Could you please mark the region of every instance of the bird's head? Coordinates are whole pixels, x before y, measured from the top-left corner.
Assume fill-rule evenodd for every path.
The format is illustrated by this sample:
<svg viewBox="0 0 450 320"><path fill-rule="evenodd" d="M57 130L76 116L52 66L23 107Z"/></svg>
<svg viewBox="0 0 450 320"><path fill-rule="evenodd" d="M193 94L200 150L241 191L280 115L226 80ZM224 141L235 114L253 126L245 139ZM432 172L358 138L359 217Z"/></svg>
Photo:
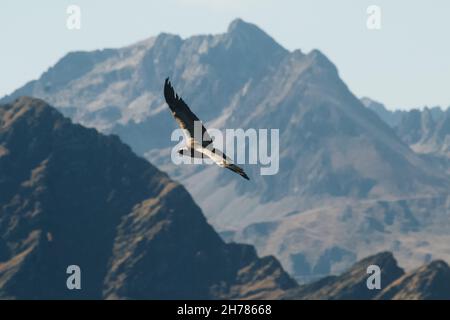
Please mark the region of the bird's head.
<svg viewBox="0 0 450 320"><path fill-rule="evenodd" d="M182 149L177 150L177 153L183 156L184 155L189 155L188 153L188 149L184 148L180 148Z"/></svg>

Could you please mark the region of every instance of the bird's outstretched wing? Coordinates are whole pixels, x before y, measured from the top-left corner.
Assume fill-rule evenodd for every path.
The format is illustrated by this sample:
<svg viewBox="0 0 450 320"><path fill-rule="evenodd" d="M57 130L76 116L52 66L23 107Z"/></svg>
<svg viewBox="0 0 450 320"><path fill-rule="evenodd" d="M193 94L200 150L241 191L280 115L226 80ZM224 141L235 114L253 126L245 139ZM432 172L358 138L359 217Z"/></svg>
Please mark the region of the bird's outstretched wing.
<svg viewBox="0 0 450 320"><path fill-rule="evenodd" d="M164 96L167 103L175 119L180 127L187 130L191 138L204 147L210 146L213 141L209 134L208 134L206 129L195 114L191 111L187 104L183 100L183 99L176 94L168 78L166 78L164 86ZM194 133L194 129L195 123L201 126L202 137L201 141L195 137Z"/></svg>

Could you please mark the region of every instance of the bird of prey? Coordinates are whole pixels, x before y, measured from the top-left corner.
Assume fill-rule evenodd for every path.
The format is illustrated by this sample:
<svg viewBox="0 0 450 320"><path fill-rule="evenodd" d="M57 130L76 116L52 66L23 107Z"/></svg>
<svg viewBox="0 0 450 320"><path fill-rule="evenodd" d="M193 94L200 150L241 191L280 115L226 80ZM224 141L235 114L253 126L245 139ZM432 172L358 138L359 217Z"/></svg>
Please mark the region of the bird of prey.
<svg viewBox="0 0 450 320"><path fill-rule="evenodd" d="M164 86L164 97L174 117L178 124L188 135L186 138L187 146L177 151L179 154L193 158L202 158L207 157L211 159L219 166L231 170L249 181L249 178L242 168L236 165L221 151L213 147L213 142L206 129L195 114L190 109L183 99L176 94L168 78L166 78ZM202 137L199 139L195 137L194 130L195 126L201 126Z"/></svg>

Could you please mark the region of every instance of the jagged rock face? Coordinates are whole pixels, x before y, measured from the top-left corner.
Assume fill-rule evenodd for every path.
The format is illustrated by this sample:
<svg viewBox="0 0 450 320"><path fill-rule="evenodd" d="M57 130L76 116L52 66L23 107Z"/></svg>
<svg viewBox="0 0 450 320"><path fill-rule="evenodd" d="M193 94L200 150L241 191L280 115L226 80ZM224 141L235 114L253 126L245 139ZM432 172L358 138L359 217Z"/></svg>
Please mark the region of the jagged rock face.
<svg viewBox="0 0 450 320"><path fill-rule="evenodd" d="M352 300L361 299L367 300L371 299L382 300L450 300L450 269L446 262L437 260L410 272L406 273L398 266L391 252L383 252L362 260L357 263L346 272L339 276L332 276L326 277L318 281L291 290L282 298L287 299L325 299L329 300L342 299L348 299ZM370 289L367 286L367 280L370 275L367 272L367 268L371 265L375 265L379 266L381 271L380 279L381 289Z"/></svg>
<svg viewBox="0 0 450 320"><path fill-rule="evenodd" d="M404 140L409 145L417 143L427 135L433 126L432 118L430 122L430 116L428 111L423 113L418 110L413 110L407 113L402 119L398 126L397 132Z"/></svg>
<svg viewBox="0 0 450 320"><path fill-rule="evenodd" d="M414 271L405 275L393 282L376 297L377 299L400 300L450 300L450 267L443 261L437 260Z"/></svg>
<svg viewBox="0 0 450 320"><path fill-rule="evenodd" d="M145 201L138 205L120 223L111 261L111 267L106 277L104 292L107 298L124 298L141 299L145 298L164 299L203 299L212 297L219 298L274 298L295 284L282 270L278 262L272 257L257 259L255 250L251 246L232 244L225 244L209 225L187 193L174 183L165 188L160 196Z"/></svg>
<svg viewBox="0 0 450 320"><path fill-rule="evenodd" d="M216 229L236 235L234 239L257 245L258 253L278 255L285 267L297 276L319 277L327 270L331 273L341 272L369 251L394 250L403 264L407 258L411 267L419 265L429 256L450 257L448 250L440 245L450 233L441 221L449 211L448 178L440 169L448 164L424 161L398 138L393 130L357 100L340 78L337 68L317 49L305 54L299 50L288 52L256 26L236 19L224 34L197 36L184 39L174 35L163 34L125 48L69 54L37 80L19 89L3 101L25 94L45 98L74 120L107 132L115 132L140 155L144 154L156 165L184 184ZM260 166L244 165L251 178L249 183L218 167L176 166L170 162L171 132L176 126L163 100L162 85L167 75L171 78L178 91L209 128L263 128L280 130L280 155L279 172L273 176L260 176ZM270 224L269 233L246 232L261 224ZM423 238L428 245L421 246Z"/></svg>
<svg viewBox="0 0 450 320"><path fill-rule="evenodd" d="M390 126L393 127L397 126L400 122L402 118L406 111L398 110L393 111L387 110L385 106L381 103L377 101L371 99L367 97L364 97L360 99L364 106L376 113L380 118L382 120Z"/></svg>
<svg viewBox="0 0 450 320"><path fill-rule="evenodd" d="M435 125L430 133L426 138L427 138L423 143L424 146L417 151L423 150L428 153L432 153L446 157L448 159L450 159L450 109L447 110L439 121Z"/></svg>
<svg viewBox="0 0 450 320"><path fill-rule="evenodd" d="M373 256L369 257L358 262L346 272L339 276L330 276L313 283L301 286L299 288L291 290L285 297L287 299L325 299L330 300L353 299L359 299L366 300L374 298L380 291L375 290L369 290L366 283L368 277L367 268L372 265L378 266L381 270L382 288L387 286L404 274L404 271L398 267L397 263L392 254L388 252L383 252Z"/></svg>
<svg viewBox="0 0 450 320"><path fill-rule="evenodd" d="M277 261L269 256L260 260L251 246L225 244L206 221L198 207L184 188L170 179L145 160L138 157L115 136L106 136L72 123L43 101L24 97L11 104L0 105L0 297L26 299L80 298L84 299L117 298L159 299L164 298L262 298L273 297L296 285L282 269ZM73 264L80 266L82 273L82 290L68 290L66 286L66 267Z"/></svg>
<svg viewBox="0 0 450 320"><path fill-rule="evenodd" d="M18 266L17 275L10 291L5 283L6 291L18 296L39 297L53 296L58 292L69 294L65 288L66 269L68 265L77 264L84 270L83 278L86 284L82 294L99 299L102 283L115 233L115 229L121 218L133 205L146 198L158 194L168 178L144 160L134 156L130 149L113 136L107 137L99 135L94 129L86 129L74 124L41 101L23 98L15 103L1 107L1 144L6 151L0 159L1 177L1 197L0 234L10 249L6 266L23 254L24 261ZM34 281L27 278L30 273L36 277ZM38 274L30 270L36 267Z"/></svg>
<svg viewBox="0 0 450 320"><path fill-rule="evenodd" d="M393 111L388 110L381 104L368 98L363 98L362 101L368 108L374 111L377 115L394 129L399 137L410 146L415 151L421 154L438 157L442 157L446 159L450 159L450 109L444 110L439 107L430 108L426 107L421 110L417 109L413 109L408 111L401 111L397 110ZM426 159L430 160L430 156Z"/></svg>

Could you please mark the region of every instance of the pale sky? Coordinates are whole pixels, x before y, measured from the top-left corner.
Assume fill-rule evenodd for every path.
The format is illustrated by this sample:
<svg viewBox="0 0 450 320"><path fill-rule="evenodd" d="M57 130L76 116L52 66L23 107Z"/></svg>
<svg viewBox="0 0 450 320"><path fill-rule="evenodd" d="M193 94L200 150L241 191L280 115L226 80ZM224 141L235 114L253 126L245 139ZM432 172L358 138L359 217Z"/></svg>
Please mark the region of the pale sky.
<svg viewBox="0 0 450 320"><path fill-rule="evenodd" d="M450 0L370 0L207 0L166 0L162 1L142 0L111 1L103 0L38 0L0 0L0 96L9 93L30 80L37 78L67 52L75 50L90 50L111 47L121 47L163 32L174 33L186 37L196 34L211 34L225 32L230 21L238 17L256 24L289 50L300 49L304 52L317 48L326 54L337 67L343 79L357 97L367 96L385 103L388 107L405 108L440 105L446 107L450 105ZM67 15L66 10L71 3L81 8L81 30L68 30L66 26ZM381 8L381 30L369 30L366 25L368 15L366 11L371 4Z"/></svg>

